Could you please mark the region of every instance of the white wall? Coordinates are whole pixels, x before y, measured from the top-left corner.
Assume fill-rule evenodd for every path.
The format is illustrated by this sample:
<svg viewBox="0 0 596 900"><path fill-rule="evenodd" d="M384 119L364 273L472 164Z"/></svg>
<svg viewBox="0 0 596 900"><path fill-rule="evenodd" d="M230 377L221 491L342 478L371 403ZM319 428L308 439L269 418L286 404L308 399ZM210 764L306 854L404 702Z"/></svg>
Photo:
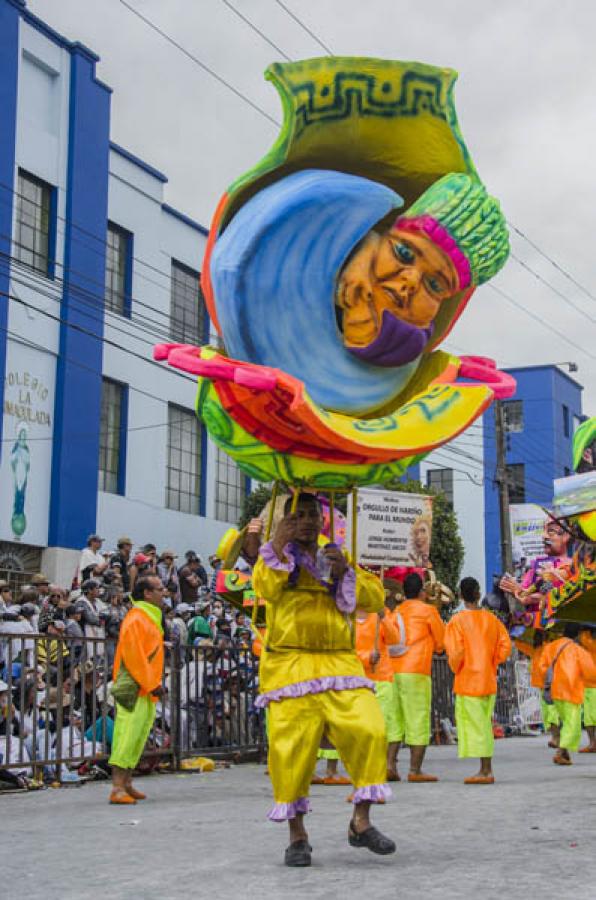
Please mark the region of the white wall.
<svg viewBox="0 0 596 900"><path fill-rule="evenodd" d="M453 472L454 506L465 551L464 563L462 569L462 577L469 576L476 578L485 591L485 551L484 544L485 530L483 473L478 462L450 452L454 449L459 450L479 459L483 457L483 435L481 427L468 432L435 453L428 456L420 465L422 483L426 484L426 474L429 469L442 468L452 468L458 470ZM477 424L482 425L482 420L478 419Z"/></svg>

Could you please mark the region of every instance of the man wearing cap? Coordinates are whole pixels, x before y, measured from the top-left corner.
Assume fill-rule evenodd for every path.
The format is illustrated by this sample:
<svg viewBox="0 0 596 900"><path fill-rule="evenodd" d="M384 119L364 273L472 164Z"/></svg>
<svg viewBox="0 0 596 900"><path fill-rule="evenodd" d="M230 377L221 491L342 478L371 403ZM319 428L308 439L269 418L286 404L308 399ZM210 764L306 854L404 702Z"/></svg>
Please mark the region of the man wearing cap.
<svg viewBox="0 0 596 900"><path fill-rule="evenodd" d="M50 594L50 580L42 573L33 574L31 581L31 585L37 590L40 599L44 600Z"/></svg>
<svg viewBox="0 0 596 900"><path fill-rule="evenodd" d="M163 584L167 589L172 582L176 584L177 588L177 593L174 599L176 603L181 601L179 590L179 579L177 570L175 564L177 557L176 553L170 549L166 549L160 555L160 559L157 565L157 573Z"/></svg>
<svg viewBox="0 0 596 900"><path fill-rule="evenodd" d="M109 762L112 767L112 786L110 804L133 804L146 797L132 786L132 774L140 759L155 718L155 705L160 694L164 660L162 614L164 588L158 576L139 577L132 593L133 608L126 616L122 624L116 655L113 677L115 683L113 688L117 709L111 756ZM124 684L134 687L136 682L136 699L125 701L121 691Z"/></svg>
<svg viewBox="0 0 596 900"><path fill-rule="evenodd" d="M101 574L108 566L108 562L100 552L101 547L103 542L103 538L97 534L90 534L87 540L87 546L82 550L79 565L79 576L83 581L95 574Z"/></svg>
<svg viewBox="0 0 596 900"><path fill-rule="evenodd" d="M81 595L75 605L76 610L81 613L81 626L87 638L105 638L104 616L102 615L105 611L99 599L100 587L99 581L92 579L88 579L81 585ZM103 652L103 644L98 644L94 641L90 641L87 646L87 654L90 656L97 652L100 656Z"/></svg>
<svg viewBox="0 0 596 900"><path fill-rule="evenodd" d="M118 553L112 557L111 565L120 569L122 581L123 589L126 594L130 591L130 583L129 568L131 561L131 555L133 543L131 537L123 536L118 539L117 544Z"/></svg>

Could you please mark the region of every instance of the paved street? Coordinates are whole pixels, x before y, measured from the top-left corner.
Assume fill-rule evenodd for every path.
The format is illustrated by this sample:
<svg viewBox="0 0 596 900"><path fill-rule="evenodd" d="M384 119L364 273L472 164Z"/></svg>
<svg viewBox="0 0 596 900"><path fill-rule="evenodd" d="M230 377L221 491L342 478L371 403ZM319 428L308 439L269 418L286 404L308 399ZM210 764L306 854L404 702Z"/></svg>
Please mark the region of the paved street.
<svg viewBox="0 0 596 900"><path fill-rule="evenodd" d="M264 820L269 801L269 783L261 767L249 765L203 775L187 774L146 777L141 783L151 799L125 810L107 805L107 783L0 798L2 817L2 859L0 896L9 900L89 900L108 895L111 900L173 900L212 896L219 898L306 898L440 898L446 900L541 897L562 900L596 897L593 860L596 835L596 757L577 756L573 769L554 767L544 738L503 740L497 743L496 771L499 781L494 787L464 787L461 782L471 765L457 760L455 747L431 748L427 768L442 777L439 785L396 784L393 802L377 811L375 822L398 842L398 853L381 859L346 844L348 812L345 788L314 787L310 835L315 850L312 870L287 870L281 864L287 829Z"/></svg>

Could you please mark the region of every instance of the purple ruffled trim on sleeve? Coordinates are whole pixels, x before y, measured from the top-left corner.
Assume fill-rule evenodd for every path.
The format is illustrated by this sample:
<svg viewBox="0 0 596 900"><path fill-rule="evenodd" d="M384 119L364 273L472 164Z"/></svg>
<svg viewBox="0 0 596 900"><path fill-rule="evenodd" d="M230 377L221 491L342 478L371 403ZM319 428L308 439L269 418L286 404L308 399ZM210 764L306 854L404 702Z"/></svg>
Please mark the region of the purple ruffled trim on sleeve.
<svg viewBox="0 0 596 900"><path fill-rule="evenodd" d="M275 822L281 822L295 818L297 814L307 814L311 809L309 801L307 797L302 797L290 803L275 803L267 815L268 819Z"/></svg>
<svg viewBox="0 0 596 900"><path fill-rule="evenodd" d="M274 570L292 573L296 567L296 562L289 543L284 548L283 554L289 562L282 562L278 557L273 547L272 540L260 546L259 554L267 566Z"/></svg>
<svg viewBox="0 0 596 900"><path fill-rule="evenodd" d="M358 788L353 794L351 803L356 804L367 801L374 803L384 802L392 797L392 792L387 784L376 784Z"/></svg>
<svg viewBox="0 0 596 900"><path fill-rule="evenodd" d="M335 596L335 600L338 610L343 613L352 613L356 607L356 574L353 568L348 567L338 584Z"/></svg>
<svg viewBox="0 0 596 900"><path fill-rule="evenodd" d="M317 694L333 690L339 691L366 688L375 691L375 682L362 676L327 676L287 685L261 694L255 701L255 708L265 708L272 702L281 701L285 699L293 699L310 694Z"/></svg>

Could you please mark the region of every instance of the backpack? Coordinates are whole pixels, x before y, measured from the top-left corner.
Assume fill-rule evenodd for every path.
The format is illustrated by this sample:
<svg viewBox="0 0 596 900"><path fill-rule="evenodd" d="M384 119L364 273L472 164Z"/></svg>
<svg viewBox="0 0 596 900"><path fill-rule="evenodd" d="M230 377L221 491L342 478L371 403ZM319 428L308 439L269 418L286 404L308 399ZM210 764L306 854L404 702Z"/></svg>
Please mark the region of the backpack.
<svg viewBox="0 0 596 900"><path fill-rule="evenodd" d="M405 624L402 616L396 609L395 616L399 629L400 635L400 639L398 643L388 646L388 650L389 656L394 658L403 656L408 652L409 648L407 644Z"/></svg>
<svg viewBox="0 0 596 900"><path fill-rule="evenodd" d="M555 667L558 660L561 654L566 647L574 642L570 640L561 646L551 664L548 668L545 677L543 692L543 698L545 703L549 705L553 705L554 701L552 697L552 685Z"/></svg>

